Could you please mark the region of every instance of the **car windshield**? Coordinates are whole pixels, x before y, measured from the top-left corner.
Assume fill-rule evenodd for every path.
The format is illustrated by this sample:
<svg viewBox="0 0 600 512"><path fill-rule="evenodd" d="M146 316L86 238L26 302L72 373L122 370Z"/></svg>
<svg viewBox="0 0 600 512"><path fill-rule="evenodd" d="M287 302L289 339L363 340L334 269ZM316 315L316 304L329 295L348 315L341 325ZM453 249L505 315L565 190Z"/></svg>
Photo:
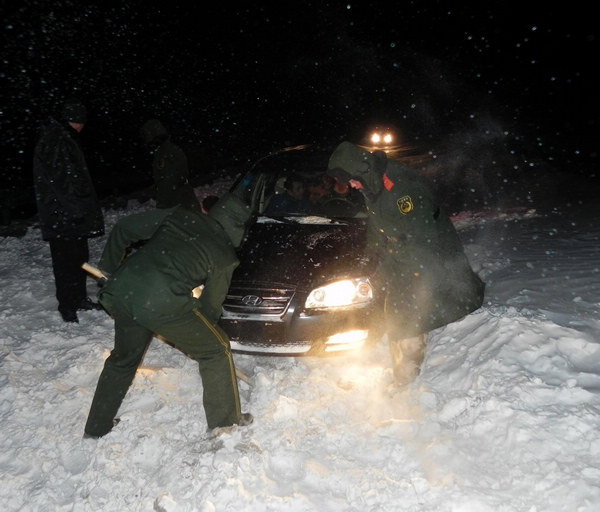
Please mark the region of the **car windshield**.
<svg viewBox="0 0 600 512"><path fill-rule="evenodd" d="M268 156L256 163L252 169L238 180L234 186L234 192L250 204L255 214L276 219L281 218L314 216L340 219L366 216L366 210L362 193L348 186L340 184L325 174L329 154L310 151L299 150L279 153Z"/></svg>

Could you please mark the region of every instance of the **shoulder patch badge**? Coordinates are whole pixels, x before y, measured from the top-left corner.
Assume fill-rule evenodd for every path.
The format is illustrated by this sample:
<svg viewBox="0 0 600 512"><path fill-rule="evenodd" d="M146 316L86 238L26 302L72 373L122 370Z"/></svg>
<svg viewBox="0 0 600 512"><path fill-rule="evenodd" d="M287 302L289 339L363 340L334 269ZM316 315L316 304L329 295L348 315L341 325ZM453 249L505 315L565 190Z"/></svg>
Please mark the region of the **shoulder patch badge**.
<svg viewBox="0 0 600 512"><path fill-rule="evenodd" d="M157 163L157 168L161 170L162 170L166 167L166 163L164 158L160 158Z"/></svg>
<svg viewBox="0 0 600 512"><path fill-rule="evenodd" d="M414 208L414 206L411 197L407 195L402 197L397 200L397 206L400 212L404 215L405 215L411 212Z"/></svg>

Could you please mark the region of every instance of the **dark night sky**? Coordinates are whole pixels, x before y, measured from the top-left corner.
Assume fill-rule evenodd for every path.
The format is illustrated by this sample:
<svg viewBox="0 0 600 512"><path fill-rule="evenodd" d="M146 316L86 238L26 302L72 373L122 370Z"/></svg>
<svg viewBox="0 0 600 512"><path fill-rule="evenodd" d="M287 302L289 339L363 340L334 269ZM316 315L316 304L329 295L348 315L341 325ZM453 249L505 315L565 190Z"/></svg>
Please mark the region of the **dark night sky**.
<svg viewBox="0 0 600 512"><path fill-rule="evenodd" d="M30 154L39 121L54 111L62 98L76 94L88 104L92 113L84 134L89 164L101 188L107 189L125 169L131 180L143 180L147 171L136 140L139 127L149 117L159 117L170 127L177 142L196 151L202 163L232 165L285 145L321 141L330 147L347 138L357 142L371 124L391 124L401 131L405 142L425 152L452 151L468 146L471 155L494 147L510 153L524 151L520 166L535 159L596 176L599 109L594 65L598 60L597 29L591 9L582 2L522 9L525 2L456 2L456 8L443 1L346 2L322 1L254 3L242 8L223 1L204 7L149 0L124 2L72 0L1 2L3 68L1 72L2 188L23 187L30 179Z"/></svg>

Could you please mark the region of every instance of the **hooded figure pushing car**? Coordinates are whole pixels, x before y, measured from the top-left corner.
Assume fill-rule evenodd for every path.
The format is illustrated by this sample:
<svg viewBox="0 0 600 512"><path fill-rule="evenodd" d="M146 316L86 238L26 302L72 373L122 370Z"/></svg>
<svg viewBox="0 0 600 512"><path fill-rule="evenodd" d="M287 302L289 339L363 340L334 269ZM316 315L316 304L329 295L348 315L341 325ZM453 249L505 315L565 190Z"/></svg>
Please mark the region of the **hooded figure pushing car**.
<svg viewBox="0 0 600 512"><path fill-rule="evenodd" d="M424 356L428 332L458 320L482 306L485 285L473 271L464 253L462 244L452 223L436 201L433 191L425 179L409 167L397 161L389 160L383 151L369 152L349 142L343 142L335 149L329 160L327 174L363 192L369 214L369 229L370 245L380 261L376 286L385 293L385 321L395 379L400 384L407 384L418 375Z"/></svg>

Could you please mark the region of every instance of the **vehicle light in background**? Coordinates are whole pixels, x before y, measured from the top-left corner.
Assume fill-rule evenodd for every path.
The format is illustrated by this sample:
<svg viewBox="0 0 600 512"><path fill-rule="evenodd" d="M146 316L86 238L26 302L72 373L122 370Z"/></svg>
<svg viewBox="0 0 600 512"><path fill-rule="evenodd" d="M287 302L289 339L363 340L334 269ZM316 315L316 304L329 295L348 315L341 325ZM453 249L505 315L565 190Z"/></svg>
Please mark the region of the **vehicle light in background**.
<svg viewBox="0 0 600 512"><path fill-rule="evenodd" d="M372 300L373 296L372 287L369 280L365 278L356 278L337 281L321 287L313 289L306 300L305 305L306 309L340 307L349 306L366 303Z"/></svg>
<svg viewBox="0 0 600 512"><path fill-rule="evenodd" d="M387 146L391 145L393 141L393 137L391 133L387 132L375 132L371 135L370 140L373 145L383 145Z"/></svg>
<svg viewBox="0 0 600 512"><path fill-rule="evenodd" d="M353 330L329 336L325 343L325 352L332 352L346 350L355 350L361 348L367 340L368 336L368 330Z"/></svg>

